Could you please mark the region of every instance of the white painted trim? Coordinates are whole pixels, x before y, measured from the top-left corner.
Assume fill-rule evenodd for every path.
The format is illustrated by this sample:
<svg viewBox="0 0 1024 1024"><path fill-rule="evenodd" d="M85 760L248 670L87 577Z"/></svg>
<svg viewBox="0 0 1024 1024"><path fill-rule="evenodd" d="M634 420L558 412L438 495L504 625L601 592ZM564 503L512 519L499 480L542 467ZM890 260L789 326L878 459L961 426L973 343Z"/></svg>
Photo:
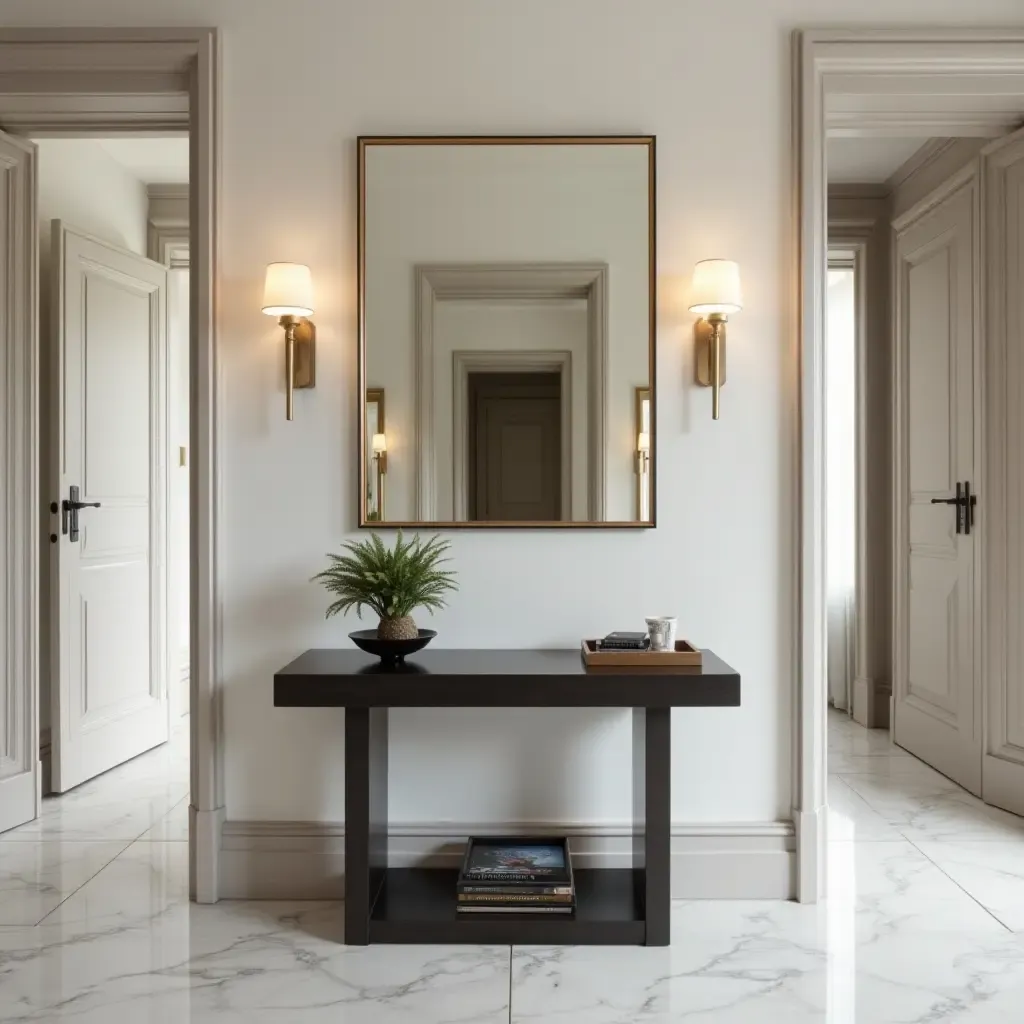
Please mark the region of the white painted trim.
<svg viewBox="0 0 1024 1024"><path fill-rule="evenodd" d="M1024 75L1024 30L961 29L809 30L795 33L794 62L794 189L799 215L796 249L799 329L799 387L795 439L801 464L796 491L799 571L795 608L798 617L793 735L797 738L793 786L794 816L798 829L798 895L805 902L824 896L826 853L822 820L825 810L825 706L824 537L822 517L825 505L823 433L825 424L822 361L824 330L824 283L827 187L825 153L828 125L825 100L843 89L851 93L888 76L904 76L904 82L918 81L933 93L950 92L971 76ZM948 129L953 117L941 133L930 123L929 134L958 134ZM859 121L860 128L876 127L867 116ZM906 134L906 121L898 133Z"/></svg>
<svg viewBox="0 0 1024 1024"><path fill-rule="evenodd" d="M215 29L27 29L0 29L0 123L35 135L102 135L113 131L188 132L190 144L191 439L191 783L191 893L201 903L218 899L219 832L224 806L221 700L221 623L218 518L220 487L217 452L219 382L216 337L219 110L218 37ZM26 457L32 442L31 431L23 433Z"/></svg>
<svg viewBox="0 0 1024 1024"><path fill-rule="evenodd" d="M22 824L33 806L38 814L41 776L39 757L39 551L41 544L39 497L39 316L36 146L10 138L4 144L19 154L14 165L0 167L0 175L9 178L1 195L6 199L4 248L0 255L0 318L0 486L0 612L4 617L0 647L0 705L2 712L0 746L0 783L4 806L0 808L0 831Z"/></svg>
<svg viewBox="0 0 1024 1024"><path fill-rule="evenodd" d="M557 372L560 378L561 452L561 506L563 518L573 518L572 356L571 351L539 350L458 350L453 353L453 513L455 522L469 521L469 446L467 442L469 427L469 374L475 372L505 373Z"/></svg>
<svg viewBox="0 0 1024 1024"><path fill-rule="evenodd" d="M604 522L606 485L605 422L607 402L608 326L608 268L606 264L574 263L525 263L521 264L445 264L423 265L415 267L416 334L415 339L415 369L418 385L416 400L416 507L418 523L442 526L436 519L434 409L434 321L437 301L502 299L537 300L584 298L588 303L589 424L588 480L590 484L589 521Z"/></svg>
<svg viewBox="0 0 1024 1024"><path fill-rule="evenodd" d="M889 112L831 111L826 118L829 137L846 138L879 137L911 138L918 137L961 137L996 138L1017 127L1021 121L1017 113L995 112L982 110L951 113L934 113L908 110Z"/></svg>
<svg viewBox="0 0 1024 1024"><path fill-rule="evenodd" d="M272 899L340 899L344 893L344 827L343 823L235 821L223 825L221 892L227 898ZM677 824L671 827L672 897L691 899L792 899L794 892L795 861L793 824L788 822ZM632 829L629 823L594 825L578 823L531 822L489 823L390 824L389 829L389 862L394 866L458 866L467 835L493 833L497 828L504 834L555 834L569 836L577 866L626 867L631 864Z"/></svg>
<svg viewBox="0 0 1024 1024"><path fill-rule="evenodd" d="M147 186L148 207L148 229L147 256L173 269L188 268L189 224L189 188L187 184L172 183L168 184L151 184Z"/></svg>

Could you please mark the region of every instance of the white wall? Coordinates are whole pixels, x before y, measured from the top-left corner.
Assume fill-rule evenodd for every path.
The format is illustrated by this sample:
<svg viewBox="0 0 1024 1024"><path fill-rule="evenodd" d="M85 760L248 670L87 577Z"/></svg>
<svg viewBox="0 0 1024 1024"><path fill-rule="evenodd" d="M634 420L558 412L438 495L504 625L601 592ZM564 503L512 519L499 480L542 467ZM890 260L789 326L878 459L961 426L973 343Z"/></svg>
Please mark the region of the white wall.
<svg viewBox="0 0 1024 1024"><path fill-rule="evenodd" d="M70 226L142 255L146 253L148 199L145 185L109 156L97 142L84 139L36 139L38 150L38 207L40 230L40 258L41 338L47 338L50 327L49 306L51 263L51 221L57 217ZM44 642L41 665L40 724L45 747L50 724L50 690L47 646ZM44 629L48 618L46 613L48 597L44 592L41 619ZM46 494L44 473L43 506L55 498ZM49 544L44 542L43 565L47 565ZM46 572L41 572L41 581L46 585ZM48 450L45 438L40 451Z"/></svg>
<svg viewBox="0 0 1024 1024"><path fill-rule="evenodd" d="M145 185L109 155L99 143L86 139L36 139L39 155L39 212L41 227L41 246L44 260L49 252L49 226L51 218L60 218L70 226L141 255L146 255L148 198Z"/></svg>
<svg viewBox="0 0 1024 1024"><path fill-rule="evenodd" d="M674 715L673 816L678 822L761 821L790 817L796 551L794 219L791 167L791 30L809 25L1008 24L1020 22L1019 0L720 0L712 4L659 0L522 0L504 4L464 0L292 0L287 4L254 4L246 0L160 0L127 8L123 0L4 0L4 25L210 24L223 28L222 151L219 326L224 718L228 819L340 820L343 813L343 712L273 709L272 672L308 646L342 644L356 621L323 621L324 597L308 581L328 551L356 533L355 137L360 133L651 132L658 135L658 529L653 531L452 531L462 591L433 622L446 646L575 645L582 635L636 623L650 611L678 613L683 635L720 653L743 673L743 707L681 711ZM629 799L629 717L613 711L434 711L396 712L392 736L391 813L397 820L570 818L596 822L625 818ZM685 283L696 260L713 256L737 258L744 271L746 308L729 322L729 373L719 422L710 420L710 392L692 384L692 320L685 310ZM284 421L281 331L259 310L264 264L272 259L308 261L319 285L317 389L296 394L296 421ZM301 65L279 74L283 38L303 40Z"/></svg>

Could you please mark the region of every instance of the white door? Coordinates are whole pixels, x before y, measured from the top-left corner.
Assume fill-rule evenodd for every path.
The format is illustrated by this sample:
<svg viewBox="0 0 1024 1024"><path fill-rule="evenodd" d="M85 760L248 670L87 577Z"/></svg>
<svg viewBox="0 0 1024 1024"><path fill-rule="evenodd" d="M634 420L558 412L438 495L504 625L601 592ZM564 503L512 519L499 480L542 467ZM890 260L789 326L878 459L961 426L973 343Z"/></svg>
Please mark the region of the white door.
<svg viewBox="0 0 1024 1024"><path fill-rule="evenodd" d="M38 299L36 284L37 239L35 173L35 146L0 134L0 296L0 452L0 833L35 818L38 810L38 621L37 608L39 512L37 484L35 426L38 415L35 397Z"/></svg>
<svg viewBox="0 0 1024 1024"><path fill-rule="evenodd" d="M168 704L166 670L166 535L165 512L167 412L166 321L167 270L157 263L76 232L54 220L52 250L52 367L56 400L52 404L59 456L58 479L54 481L54 500L68 503L77 487L79 501L88 507L59 516L58 543L53 543L57 672L52 674L52 785L60 793L168 739Z"/></svg>
<svg viewBox="0 0 1024 1024"><path fill-rule="evenodd" d="M896 222L896 416L896 519L894 569L896 576L896 658L894 688L894 741L977 795L981 792L981 724L979 710L976 565L978 524L968 527L964 510L946 502L967 486L978 490L975 418L977 385L975 328L978 312L975 303L979 266L978 167L973 164Z"/></svg>
<svg viewBox="0 0 1024 1024"><path fill-rule="evenodd" d="M987 236L987 277L988 407L991 436L988 448L992 530L989 535L992 554L987 567L989 606L986 622L993 641L985 677L987 727L983 765L983 799L1024 816L1024 516L1020 507L1024 489L1024 273L1024 132L1019 132L992 145L984 156Z"/></svg>

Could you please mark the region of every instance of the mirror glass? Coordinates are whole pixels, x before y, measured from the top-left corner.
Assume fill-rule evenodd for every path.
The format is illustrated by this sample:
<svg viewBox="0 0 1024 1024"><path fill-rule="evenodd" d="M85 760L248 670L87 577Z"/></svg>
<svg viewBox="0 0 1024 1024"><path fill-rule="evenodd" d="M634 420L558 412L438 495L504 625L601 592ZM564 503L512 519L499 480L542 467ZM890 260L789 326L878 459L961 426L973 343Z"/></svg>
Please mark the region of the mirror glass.
<svg viewBox="0 0 1024 1024"><path fill-rule="evenodd" d="M364 138L359 140L359 261L361 420L361 525L650 526L654 525L654 141L652 137L516 138Z"/></svg>

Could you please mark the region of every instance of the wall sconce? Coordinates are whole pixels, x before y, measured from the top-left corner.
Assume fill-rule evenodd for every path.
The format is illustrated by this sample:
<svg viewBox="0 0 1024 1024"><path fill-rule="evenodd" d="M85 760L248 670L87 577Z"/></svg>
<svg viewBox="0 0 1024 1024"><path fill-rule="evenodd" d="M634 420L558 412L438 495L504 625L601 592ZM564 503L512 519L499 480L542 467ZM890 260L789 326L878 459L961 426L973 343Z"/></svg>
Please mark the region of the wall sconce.
<svg viewBox="0 0 1024 1024"><path fill-rule="evenodd" d="M733 261L720 259L710 259L696 263L693 274L690 311L702 315L695 325L696 378L698 384L713 387L713 419L719 419L720 389L725 382L726 336L725 326L729 314L742 310L742 299L739 264Z"/></svg>
<svg viewBox="0 0 1024 1024"><path fill-rule="evenodd" d="M375 466L379 520L383 522L385 518L385 478L387 471L387 441L385 433L376 433L372 435L371 446L372 456Z"/></svg>
<svg viewBox="0 0 1024 1024"><path fill-rule="evenodd" d="M279 323L285 330L286 420L293 420L293 389L298 388L312 388L315 383L315 326L308 318L313 312L313 291L309 267L301 264L279 262L267 264L262 312L267 315L279 317Z"/></svg>
<svg viewBox="0 0 1024 1024"><path fill-rule="evenodd" d="M636 440L635 464L636 480L636 520L644 523L650 519L650 472L651 450L651 424L650 409L651 393L648 387L636 387L634 391L634 400Z"/></svg>

